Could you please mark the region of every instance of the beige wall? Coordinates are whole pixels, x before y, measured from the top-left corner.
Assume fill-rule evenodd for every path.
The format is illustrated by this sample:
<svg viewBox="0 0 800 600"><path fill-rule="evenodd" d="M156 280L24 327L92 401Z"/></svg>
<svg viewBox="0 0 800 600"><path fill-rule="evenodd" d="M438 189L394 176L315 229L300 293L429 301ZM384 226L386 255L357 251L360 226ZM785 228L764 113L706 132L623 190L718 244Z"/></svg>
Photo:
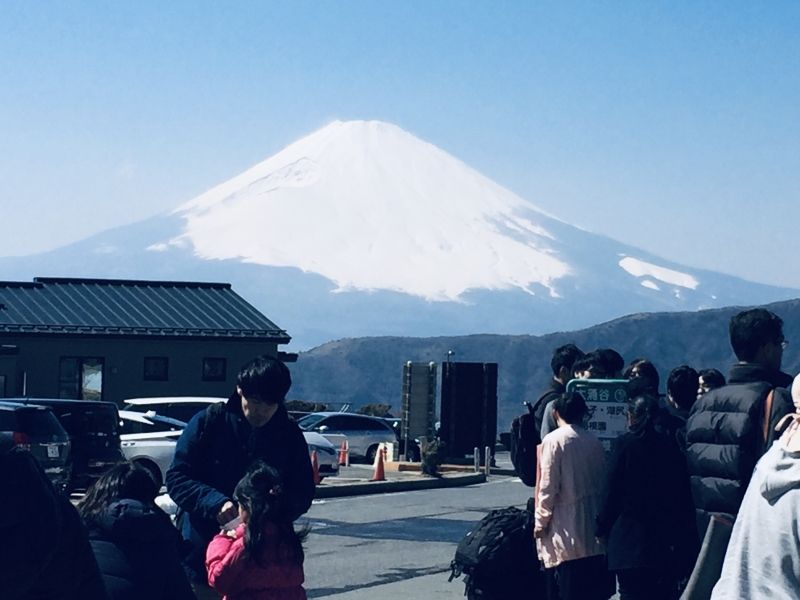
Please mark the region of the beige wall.
<svg viewBox="0 0 800 600"><path fill-rule="evenodd" d="M120 403L124 398L181 395L228 396L233 389L239 368L252 358L260 354L277 355L276 343L244 340L171 340L167 339L61 338L31 335L27 336L0 336L0 344L17 346L19 350L16 355L0 355L0 376L6 376L6 397L21 394L23 372L27 374L27 395L33 397L59 397L59 365L61 357L75 356L104 358L103 387L103 400ZM168 381L143 381L143 360L145 356L164 356L169 358ZM225 357L227 361L225 382L208 382L202 380L202 361L203 357Z"/></svg>

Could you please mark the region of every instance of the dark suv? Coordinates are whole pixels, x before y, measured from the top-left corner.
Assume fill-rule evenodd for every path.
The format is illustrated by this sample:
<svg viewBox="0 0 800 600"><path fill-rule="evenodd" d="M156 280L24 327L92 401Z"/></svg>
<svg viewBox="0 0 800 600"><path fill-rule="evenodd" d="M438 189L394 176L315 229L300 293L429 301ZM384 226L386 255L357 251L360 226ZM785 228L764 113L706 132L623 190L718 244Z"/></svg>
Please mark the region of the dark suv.
<svg viewBox="0 0 800 600"><path fill-rule="evenodd" d="M88 400L72 400L33 398L7 398L7 402L44 406L51 409L69 435L71 443L72 475L70 489L85 489L109 468L125 459L121 450L119 430L120 419L117 407L114 403Z"/></svg>
<svg viewBox="0 0 800 600"><path fill-rule="evenodd" d="M62 490L67 489L71 478L70 465L70 440L68 434L51 411L46 407L22 405L10 402L0 402L0 431L5 437L9 437L12 445L29 451L37 460L55 487Z"/></svg>

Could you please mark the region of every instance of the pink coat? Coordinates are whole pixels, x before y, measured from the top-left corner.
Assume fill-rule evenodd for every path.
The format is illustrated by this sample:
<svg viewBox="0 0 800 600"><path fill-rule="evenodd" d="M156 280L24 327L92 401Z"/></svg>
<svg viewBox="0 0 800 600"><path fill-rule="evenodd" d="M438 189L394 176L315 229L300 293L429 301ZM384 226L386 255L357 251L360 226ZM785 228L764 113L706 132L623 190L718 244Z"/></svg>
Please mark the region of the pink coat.
<svg viewBox="0 0 800 600"><path fill-rule="evenodd" d="M244 556L244 524L237 529L235 539L223 534L217 534L209 544L206 554L206 565L209 585L218 592L225 594L223 600L306 600L306 593L302 586L304 579L303 565L280 556L277 527L271 523L267 523L267 541L263 555L263 567Z"/></svg>
<svg viewBox="0 0 800 600"><path fill-rule="evenodd" d="M541 477L537 494L538 501L535 513L535 530L542 535L537 540L538 553L546 568L552 568L566 561L574 560L605 553L604 546L595 538L596 520L602 505L605 482L604 449L599 439L581 427L566 424L547 434L543 440L540 463Z"/></svg>

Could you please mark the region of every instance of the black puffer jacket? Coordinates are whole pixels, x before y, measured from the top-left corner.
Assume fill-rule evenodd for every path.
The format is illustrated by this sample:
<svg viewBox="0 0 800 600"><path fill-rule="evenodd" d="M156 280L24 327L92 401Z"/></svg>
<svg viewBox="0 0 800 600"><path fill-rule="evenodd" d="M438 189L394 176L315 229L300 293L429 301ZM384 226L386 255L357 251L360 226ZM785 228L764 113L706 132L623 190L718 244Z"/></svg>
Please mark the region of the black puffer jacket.
<svg viewBox="0 0 800 600"><path fill-rule="evenodd" d="M696 402L687 421L686 434L687 445L686 454L691 480L693 501L698 512L698 522L702 536L710 513L721 513L736 516L757 460L776 438L775 426L782 417L794 410L788 390L783 389L793 381L787 374L748 363L737 363L731 368L728 385L707 393ZM763 424L765 412L765 400L769 392L775 389L767 443L763 439Z"/></svg>
<svg viewBox="0 0 800 600"><path fill-rule="evenodd" d="M136 500L125 499L111 504L103 513L93 520L90 526L90 541L111 600L189 600L195 598L180 562L179 548L181 543L180 535L160 508L148 506Z"/></svg>
<svg viewBox="0 0 800 600"><path fill-rule="evenodd" d="M84 529L77 512L68 499L56 491L29 452L12 451L8 453L0 453L0 478L2 489L0 497L0 597L4 600L103 600L107 597L98 568Z"/></svg>

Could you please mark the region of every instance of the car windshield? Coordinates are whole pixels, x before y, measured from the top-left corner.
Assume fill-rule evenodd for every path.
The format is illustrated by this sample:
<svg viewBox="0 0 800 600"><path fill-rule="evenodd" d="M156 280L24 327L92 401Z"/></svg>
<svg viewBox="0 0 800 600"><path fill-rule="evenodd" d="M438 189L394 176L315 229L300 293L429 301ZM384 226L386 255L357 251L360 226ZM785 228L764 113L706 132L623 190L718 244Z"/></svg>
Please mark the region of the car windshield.
<svg viewBox="0 0 800 600"><path fill-rule="evenodd" d="M312 414L304 417L300 419L297 423L299 427L303 430L310 430L323 419L326 417L316 414Z"/></svg>
<svg viewBox="0 0 800 600"><path fill-rule="evenodd" d="M111 407L100 406L88 408L84 406L78 409L64 408L60 410L60 419L65 429L74 436L105 437L118 435L118 422L116 418L116 411Z"/></svg>
<svg viewBox="0 0 800 600"><path fill-rule="evenodd" d="M32 436L64 436L64 431L56 418L50 411L40 410L21 410L16 412L19 423L22 430Z"/></svg>

